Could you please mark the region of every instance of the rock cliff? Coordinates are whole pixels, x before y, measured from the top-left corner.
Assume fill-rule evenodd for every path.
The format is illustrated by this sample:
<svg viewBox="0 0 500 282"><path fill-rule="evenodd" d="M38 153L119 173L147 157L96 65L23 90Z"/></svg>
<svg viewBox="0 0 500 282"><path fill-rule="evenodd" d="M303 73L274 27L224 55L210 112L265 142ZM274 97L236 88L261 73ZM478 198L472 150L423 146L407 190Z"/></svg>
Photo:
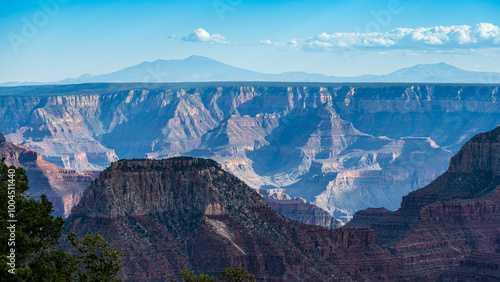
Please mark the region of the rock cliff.
<svg viewBox="0 0 500 282"><path fill-rule="evenodd" d="M186 265L197 272L215 273L225 266L243 267L262 281L341 281L364 280L409 281L500 281L499 253L500 248L500 126L494 130L471 138L451 160L448 170L430 184L403 197L401 208L393 212L380 208L358 212L346 226L332 230L298 223L285 219L267 207L265 199L236 178L222 169L215 161L185 157L161 160L118 161L100 175L85 192L68 221L68 230L79 233L96 232L115 238L114 245L129 254L124 261L123 277L134 280L164 280L173 276ZM269 190L267 198L279 203L292 200L279 190Z"/></svg>
<svg viewBox="0 0 500 282"><path fill-rule="evenodd" d="M398 207L402 196L429 183L445 171L451 157L465 141L475 134L498 126L500 118L498 85L372 84L264 83L242 82L238 83L130 84L101 84L0 88L0 131L7 133L7 138L14 143L24 145L42 153L45 159L63 167L81 171L85 169L103 169L119 158L165 158L182 155L211 158L254 188L269 189L281 188L292 197L301 197L321 207L337 218L346 221L359 209L383 206L392 210Z"/></svg>
<svg viewBox="0 0 500 282"><path fill-rule="evenodd" d="M382 216L374 217L371 224L364 222L363 226L369 226L375 230L377 242L394 253L398 254L405 263L408 274L424 278L433 277L452 278L473 281L481 280L491 281L500 279L500 269L498 265L500 246L500 175L499 171L500 159L500 126L492 131L473 136L451 160L449 168L444 174L427 186L415 191L404 197L400 209ZM363 211L355 214L355 219L366 217L369 211Z"/></svg>
<svg viewBox="0 0 500 282"><path fill-rule="evenodd" d="M392 271L399 269L400 265L392 261L388 252L375 245L374 232L368 229L328 229L297 223L284 218L268 207L263 197L232 175L223 170L214 160L181 157L163 160L122 160L114 163L99 176L85 191L80 202L74 209L67 222L68 232L75 232L80 235L97 232L106 237L113 237L113 246L128 254L123 260L122 276L133 281L165 281L177 275L185 266L197 272L215 274L225 267L242 267L257 277L259 281L345 281L351 278L384 278Z"/></svg>
<svg viewBox="0 0 500 282"><path fill-rule="evenodd" d="M33 194L34 199L40 199L41 194L45 194L49 200L53 202L54 210L54 215L60 215L66 217L70 214L72 207L77 204L84 190L98 175L99 171L86 171L79 173L73 170L62 168L43 160L42 154L32 151L29 147L16 145L6 141L4 134L0 133L0 159L5 158L5 164L24 168L28 176L30 188L28 192Z"/></svg>

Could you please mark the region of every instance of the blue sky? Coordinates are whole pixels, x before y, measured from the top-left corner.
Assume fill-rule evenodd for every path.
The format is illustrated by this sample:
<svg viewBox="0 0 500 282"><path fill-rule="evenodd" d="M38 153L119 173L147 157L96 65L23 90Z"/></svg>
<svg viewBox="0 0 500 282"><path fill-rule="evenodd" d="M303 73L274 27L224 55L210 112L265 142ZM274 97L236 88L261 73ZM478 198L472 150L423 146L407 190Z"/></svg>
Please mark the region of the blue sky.
<svg viewBox="0 0 500 282"><path fill-rule="evenodd" d="M97 74L107 73L146 61L186 58L191 55L202 55L236 66L266 73L278 73L288 71L301 71L341 76L353 76L367 74L384 74L417 64L445 62L464 69L500 72L500 1L391 0L269 1L228 0L170 1L110 1L46 0L34 1L6 0L0 2L0 82L13 81L55 81L88 73Z"/></svg>

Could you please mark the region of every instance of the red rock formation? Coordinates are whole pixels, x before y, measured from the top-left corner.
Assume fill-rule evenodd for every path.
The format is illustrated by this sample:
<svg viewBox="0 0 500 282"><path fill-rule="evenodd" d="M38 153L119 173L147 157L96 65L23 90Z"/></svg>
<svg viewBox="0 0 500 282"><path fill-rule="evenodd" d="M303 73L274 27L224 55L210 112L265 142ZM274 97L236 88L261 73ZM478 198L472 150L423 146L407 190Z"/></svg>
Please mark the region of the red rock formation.
<svg viewBox="0 0 500 282"><path fill-rule="evenodd" d="M445 171L452 155L473 134L493 128L499 124L500 116L498 87L494 85L330 84L300 83L246 83L125 84L90 84L55 86L14 87L0 89L0 131L7 133L9 140L16 144L26 145L43 155L44 159L60 166L81 171L85 169L103 169L119 158L162 158L186 155L215 159L226 169L254 188L284 188L289 195L303 198L326 210L337 218L346 221L355 212L363 208L384 206L389 209L397 209L402 196L429 183Z"/></svg>
<svg viewBox="0 0 500 282"><path fill-rule="evenodd" d="M49 200L53 202L54 208L54 214L66 217L70 214L72 207L77 204L85 188L97 177L99 172L95 171L86 171L83 173L78 173L74 170L66 169L60 167L43 160L42 155L25 146L15 145L7 141L2 133L0 133L0 159L5 157L6 164L24 168L28 176L30 188L28 192L32 194L37 200L43 193L47 196Z"/></svg>
<svg viewBox="0 0 500 282"><path fill-rule="evenodd" d="M184 266L196 271L214 275L224 267L243 267L262 281L348 281L351 277L380 279L400 268L399 263L393 261L388 253L376 245L373 231L366 229L329 229L301 224L285 219L267 206L264 198L235 177L221 169L217 163L211 160L188 158L184 157L164 160L124 160L114 163L91 184L67 221L68 231L82 235L95 232L114 239L113 245L127 254L123 261L122 276L126 279L146 281L165 280L178 274Z"/></svg>
<svg viewBox="0 0 500 282"><path fill-rule="evenodd" d="M129 254L124 261L123 278L142 280L166 279L173 276L186 266L197 272L216 273L226 266L243 267L262 281L347 281L356 280L421 281L500 281L500 268L498 262L500 250L500 185L497 168L500 161L497 154L500 132L500 127L491 132L471 138L452 160L448 171L429 185L404 197L401 209L392 213L383 209L373 209L358 213L352 225L366 226L373 220L370 228L340 228L332 230L296 223L285 219L267 207L263 198L211 160L180 158L159 161L145 160L116 162L104 172L86 191L67 222L69 230L77 233L98 232L115 239L114 246ZM283 193L273 197L280 201L290 201Z"/></svg>
<svg viewBox="0 0 500 282"><path fill-rule="evenodd" d="M487 281L500 280L500 270L498 266L498 254L500 250L500 182L499 178L500 152L500 127L490 132L477 135L467 142L451 161L448 171L426 187L413 192L403 198L401 209L377 220L370 225L375 231L378 243L383 245L393 253L397 254L405 264L407 275L433 279L453 277L469 281L480 279ZM481 273L481 267L485 272Z"/></svg>

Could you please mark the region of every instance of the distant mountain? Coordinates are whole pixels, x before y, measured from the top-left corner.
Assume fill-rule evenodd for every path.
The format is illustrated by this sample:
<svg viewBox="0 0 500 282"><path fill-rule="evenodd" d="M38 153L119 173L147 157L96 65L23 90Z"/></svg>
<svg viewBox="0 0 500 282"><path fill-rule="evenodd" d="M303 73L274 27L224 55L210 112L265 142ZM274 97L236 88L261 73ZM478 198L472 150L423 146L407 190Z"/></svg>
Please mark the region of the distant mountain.
<svg viewBox="0 0 500 282"><path fill-rule="evenodd" d="M482 83L496 83L500 82L500 74L492 72L480 72L468 71L443 63L437 64L420 64L412 67L399 70L387 75L375 76L367 76L362 79L362 81L378 82L417 82L440 83L461 83L465 82Z"/></svg>
<svg viewBox="0 0 500 282"><path fill-rule="evenodd" d="M84 75L78 78L72 79L66 79L60 82L64 84L95 82L137 82L148 83L171 82L219 81L262 81L266 80L266 74L256 72L231 66L209 58L198 56L193 56L180 60L159 60L152 62L144 62L138 65L126 68L112 73L94 76L90 75Z"/></svg>
<svg viewBox="0 0 500 282"><path fill-rule="evenodd" d="M400 82L423 83L500 83L500 73L467 71L444 63L434 64L422 64L396 71L386 75L366 75L355 77L345 77L329 76L321 74L301 72L287 72L279 74L269 74L252 71L236 67L208 58L200 56L192 56L185 59L177 60L159 60L152 62L146 62L107 74L97 75L86 74L76 78L69 78L61 81L50 83L22 82L8 82L0 84L2 86L36 85L49 84L72 84L105 82L136 83L198 82L223 81L264 81L287 82Z"/></svg>

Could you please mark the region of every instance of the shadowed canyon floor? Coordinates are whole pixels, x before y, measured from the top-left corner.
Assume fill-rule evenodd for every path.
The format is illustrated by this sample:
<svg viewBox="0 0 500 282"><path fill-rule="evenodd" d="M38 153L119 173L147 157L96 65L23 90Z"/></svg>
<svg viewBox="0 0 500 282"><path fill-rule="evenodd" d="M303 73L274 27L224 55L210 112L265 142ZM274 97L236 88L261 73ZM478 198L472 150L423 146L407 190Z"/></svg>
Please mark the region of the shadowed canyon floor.
<svg viewBox="0 0 500 282"><path fill-rule="evenodd" d="M326 210L337 218L347 221L356 211L370 207L385 207L391 211L398 207L402 196L429 183L445 171L451 157L467 139L479 132L490 130L499 124L500 114L498 85L398 84L344 84L239 82L235 83L130 84L95 84L0 88L0 131L6 132L9 141L27 146L43 154L44 159L64 167L81 171L85 169L103 169L120 158L163 158L184 155L214 159L225 169L255 188L268 189L282 189L293 198L301 197Z"/></svg>

